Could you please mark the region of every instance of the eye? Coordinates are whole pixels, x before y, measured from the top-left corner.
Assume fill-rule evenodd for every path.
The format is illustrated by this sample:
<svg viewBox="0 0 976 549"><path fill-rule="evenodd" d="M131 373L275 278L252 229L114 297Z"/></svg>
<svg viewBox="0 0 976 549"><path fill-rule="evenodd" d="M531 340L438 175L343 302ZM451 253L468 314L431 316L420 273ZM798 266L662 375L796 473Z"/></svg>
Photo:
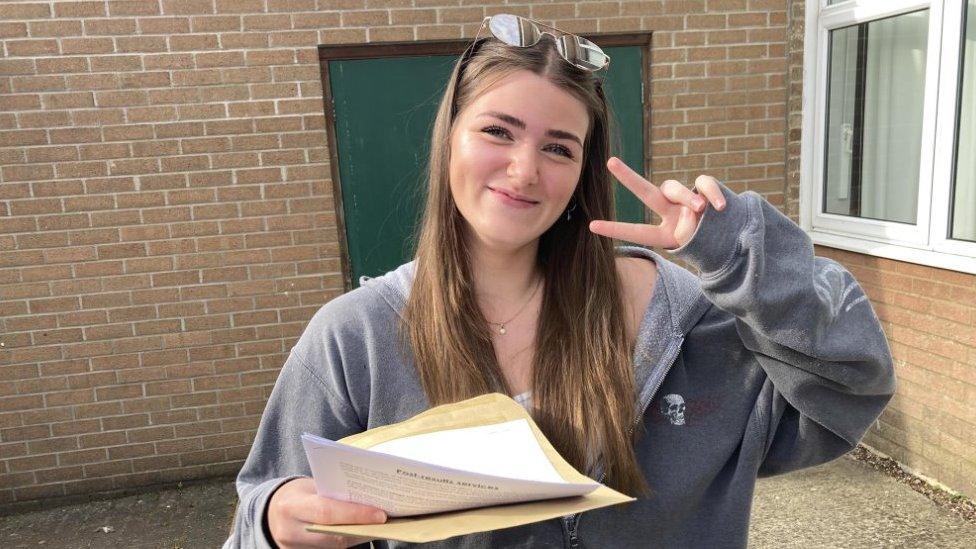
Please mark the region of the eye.
<svg viewBox="0 0 976 549"><path fill-rule="evenodd" d="M510 138L511 136L510 132L506 129L502 127L495 125L484 127L481 131L488 134L498 137L503 137Z"/></svg>
<svg viewBox="0 0 976 549"><path fill-rule="evenodd" d="M552 144L550 149L555 151L559 154L569 159L574 159L574 155L570 149L562 145L556 144Z"/></svg>
<svg viewBox="0 0 976 549"><path fill-rule="evenodd" d="M496 125L491 125L483 128L481 131L490 135L506 139L512 139L510 131L503 127ZM546 150L551 150L564 157L571 160L575 158L571 150L563 145L557 144L550 144Z"/></svg>

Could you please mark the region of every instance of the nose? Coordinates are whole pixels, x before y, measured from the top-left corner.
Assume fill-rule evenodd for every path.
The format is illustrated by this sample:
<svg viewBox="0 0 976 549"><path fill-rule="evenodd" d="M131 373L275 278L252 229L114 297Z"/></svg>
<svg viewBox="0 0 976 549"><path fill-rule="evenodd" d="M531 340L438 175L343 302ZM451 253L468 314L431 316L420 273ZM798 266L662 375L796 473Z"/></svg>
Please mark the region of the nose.
<svg viewBox="0 0 976 549"><path fill-rule="evenodd" d="M507 173L512 182L521 187L529 186L538 183L539 179L539 166L537 155L534 148L527 144L512 148L512 153L509 161Z"/></svg>

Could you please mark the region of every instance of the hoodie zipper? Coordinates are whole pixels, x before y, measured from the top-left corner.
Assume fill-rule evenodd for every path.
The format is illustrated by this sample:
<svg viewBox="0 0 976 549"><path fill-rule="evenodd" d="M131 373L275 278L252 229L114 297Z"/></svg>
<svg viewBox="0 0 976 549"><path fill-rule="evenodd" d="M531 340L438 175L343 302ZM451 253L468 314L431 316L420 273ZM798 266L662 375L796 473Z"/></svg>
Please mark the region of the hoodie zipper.
<svg viewBox="0 0 976 549"><path fill-rule="evenodd" d="M641 402L641 410L628 431L628 435L632 436L637 424L642 420L647 408L659 389L670 370L673 366L678 356L678 351L683 340L683 337L679 337L676 342L671 344L665 352L669 354L673 354L663 372L655 382L655 384L645 401ZM579 547L578 529L580 520L582 513L577 513L564 518L565 525L567 529L569 540L569 547L574 548ZM601 475L598 482L602 484L605 479L606 475L605 471L601 471Z"/></svg>

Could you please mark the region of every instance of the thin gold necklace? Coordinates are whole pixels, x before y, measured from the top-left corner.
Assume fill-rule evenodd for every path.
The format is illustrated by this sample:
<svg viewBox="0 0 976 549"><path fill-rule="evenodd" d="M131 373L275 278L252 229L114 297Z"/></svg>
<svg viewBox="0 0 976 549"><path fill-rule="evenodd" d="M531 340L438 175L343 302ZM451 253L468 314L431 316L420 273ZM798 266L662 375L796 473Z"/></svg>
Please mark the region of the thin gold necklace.
<svg viewBox="0 0 976 549"><path fill-rule="evenodd" d="M503 335L506 334L506 330L505 325L512 321L520 315L531 301L541 285L542 280L541 276L532 293L527 300L517 312L512 317L505 321L500 323L485 320L490 324L499 327L498 332Z"/></svg>

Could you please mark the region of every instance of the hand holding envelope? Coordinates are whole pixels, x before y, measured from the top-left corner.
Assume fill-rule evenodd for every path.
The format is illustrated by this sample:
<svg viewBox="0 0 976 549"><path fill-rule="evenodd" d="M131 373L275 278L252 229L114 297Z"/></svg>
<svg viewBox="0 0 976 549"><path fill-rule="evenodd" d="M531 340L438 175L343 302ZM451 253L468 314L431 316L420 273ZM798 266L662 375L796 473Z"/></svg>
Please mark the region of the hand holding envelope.
<svg viewBox="0 0 976 549"><path fill-rule="evenodd" d="M382 511L368 506L319 496L312 479L307 477L300 477L287 481L275 490L267 507L265 519L270 537L269 542L283 549L290 549L294 547L317 547L321 549L338 549L359 545L371 541L371 539L312 532L306 530L307 524L372 524L385 522L386 516Z"/></svg>
<svg viewBox="0 0 976 549"><path fill-rule="evenodd" d="M384 524L318 525L307 527L309 531L412 542L429 542L464 534L511 527L634 500L584 476L563 460L542 434L526 411L508 396L496 393L430 409L401 423L380 427L335 442L306 434L303 440L319 496L382 508L390 518Z"/></svg>

